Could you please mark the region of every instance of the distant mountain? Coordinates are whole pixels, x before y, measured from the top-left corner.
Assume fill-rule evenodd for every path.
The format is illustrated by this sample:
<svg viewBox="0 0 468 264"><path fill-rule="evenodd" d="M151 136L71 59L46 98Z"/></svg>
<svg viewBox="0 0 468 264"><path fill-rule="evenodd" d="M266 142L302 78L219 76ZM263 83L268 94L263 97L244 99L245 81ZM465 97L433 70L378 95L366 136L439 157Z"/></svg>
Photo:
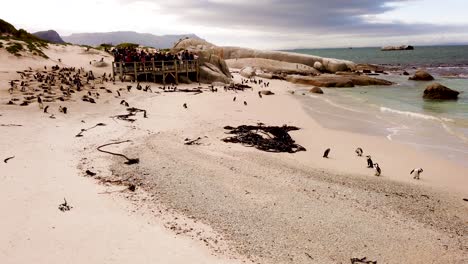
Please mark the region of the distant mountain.
<svg viewBox="0 0 468 264"><path fill-rule="evenodd" d="M104 43L109 44L116 45L122 43L134 43L139 44L145 46L157 48L172 48L174 44L181 39L186 37L200 39L199 37L193 34L175 35L165 35L159 36L147 33L139 33L131 31L120 31L116 32L96 33L79 33L73 34L69 36L61 36L67 42L75 44L84 45L97 46Z"/></svg>
<svg viewBox="0 0 468 264"><path fill-rule="evenodd" d="M50 42L55 43L64 44L65 42L56 31L52 30L47 30L49 31L42 31L34 33L32 34L39 38Z"/></svg>

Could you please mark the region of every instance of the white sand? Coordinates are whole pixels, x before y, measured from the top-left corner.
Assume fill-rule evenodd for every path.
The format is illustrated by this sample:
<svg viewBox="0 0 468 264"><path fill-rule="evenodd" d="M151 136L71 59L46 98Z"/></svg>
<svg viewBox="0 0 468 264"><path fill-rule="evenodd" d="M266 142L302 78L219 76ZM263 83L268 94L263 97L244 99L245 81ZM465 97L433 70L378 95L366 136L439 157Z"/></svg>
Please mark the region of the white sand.
<svg viewBox="0 0 468 264"><path fill-rule="evenodd" d="M26 107L4 105L11 98L7 91L9 80L19 78L15 71L58 64L57 59L61 58L64 66L90 67L89 60L99 60L103 54L83 54L83 48L58 46L47 52L52 60L22 58L18 59L0 50L0 124L19 124L23 127L0 127L0 158L16 156L6 164L2 163L0 177L3 181L0 191L5 198L0 200L0 210L5 213L0 226L0 258L6 263L156 263L231 263L226 255L212 256L213 251L204 246L205 242L197 242L189 237L200 238L196 235L179 236L164 228L166 219L174 214L164 211L155 217L150 208L141 209L145 195L141 189L137 191L138 199L126 191L113 194L98 194L104 191L125 189L121 186L97 185L95 180L81 177L88 167L103 176L110 176L109 165L112 160L108 155L96 151L95 146L113 141L131 139L138 143L143 142L141 137L160 133L170 135L181 142L168 141L168 144L180 144L185 137L195 138L209 132L218 137L223 137L222 126L261 123L272 125L288 124L302 127L300 131L292 133L294 139L309 150L292 155L280 154L283 162L323 170L331 174L358 175L375 178L373 170L365 168L365 159L356 157L354 151L358 145L377 159L383 170L381 182L393 181L415 186L420 186L449 194L460 200L468 193L468 169L383 138L325 129L307 115L300 105L288 91L294 85L280 81L270 81L270 88L276 95L259 98L256 91L206 93L195 95L175 93L150 94L140 91L124 92L123 96L132 106L148 109L149 119L138 117L138 121L132 124L121 121L114 122L109 116L125 113L125 108L119 105L120 100L109 94L103 94L95 106L81 101L78 94L73 95L74 101L60 103L70 108L67 116L57 112L59 103L52 104L49 112L54 113L58 119L51 119L40 111L36 103ZM416 165L425 168L421 181L414 181L408 172ZM86 132L83 138L73 137L83 128L91 127L98 122L105 122L107 126ZM74 208L68 212L60 212L57 208L64 196ZM207 141L218 150L228 147L217 138ZM257 151L234 145L229 145L234 151L246 151L246 157ZM322 159L322 152L332 146L331 159ZM113 90L127 86L118 82L115 86L109 83L104 85ZM92 70L98 75L110 71L110 67ZM136 203L129 203L125 196L136 199ZM214 249L231 256L229 250ZM182 109L182 103L188 103L189 109ZM111 149L120 150L127 146L118 146ZM209 232L210 227L198 227ZM237 95L237 104L231 101ZM248 106L241 104L245 100Z"/></svg>
<svg viewBox="0 0 468 264"><path fill-rule="evenodd" d="M82 54L83 48L58 46L47 53L53 61L47 61L42 59L16 58L7 54L4 50L0 50L0 102L0 124L18 124L22 127L0 127L0 156L2 160L0 167L0 192L3 197L0 201L0 209L3 213L0 223L0 258L2 263L186 263L238 263L222 257L217 257L202 243L186 237L177 236L152 217L138 213L132 213L136 208L128 200L102 193L112 188L95 184L96 181L82 177L83 173L76 168L80 161L79 151L87 147L87 142L79 141L74 136L81 128L92 126L92 120L100 116L96 109L86 109L90 104L68 102L60 104L69 107L70 113L66 116L57 112L58 103L50 107L49 112L56 114L57 119L51 119L38 108L37 104L24 107L4 105L10 97L6 90L8 80L19 78L15 70L26 70L28 66L41 69L45 65L50 66L56 64L57 59L61 58L64 65L89 67L89 60L99 60L101 56ZM62 212L57 209L64 196L74 209L68 212ZM5 164L2 159L10 156L16 156ZM104 121L109 124L114 122L106 117ZM91 120L84 125L80 120ZM106 142L108 137L97 138ZM94 73L103 71L93 68ZM79 102L79 95L74 98Z"/></svg>

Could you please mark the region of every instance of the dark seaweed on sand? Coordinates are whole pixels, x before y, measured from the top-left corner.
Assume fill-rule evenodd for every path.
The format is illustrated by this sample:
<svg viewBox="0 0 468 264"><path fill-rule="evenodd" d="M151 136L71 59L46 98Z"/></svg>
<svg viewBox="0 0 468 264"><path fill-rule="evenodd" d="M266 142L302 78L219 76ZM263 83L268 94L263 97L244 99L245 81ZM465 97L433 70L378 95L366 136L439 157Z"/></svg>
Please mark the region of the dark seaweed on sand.
<svg viewBox="0 0 468 264"><path fill-rule="evenodd" d="M262 124L258 124L257 126L247 125L243 125L236 127L227 126L223 129L229 130L228 134L233 134L234 136L222 139L222 141L230 143L240 143L249 147L254 147L260 150L270 152L280 152L295 153L299 151L306 151L305 148L295 143L295 142L287 132L299 130L297 127L284 125L282 126L266 126Z"/></svg>

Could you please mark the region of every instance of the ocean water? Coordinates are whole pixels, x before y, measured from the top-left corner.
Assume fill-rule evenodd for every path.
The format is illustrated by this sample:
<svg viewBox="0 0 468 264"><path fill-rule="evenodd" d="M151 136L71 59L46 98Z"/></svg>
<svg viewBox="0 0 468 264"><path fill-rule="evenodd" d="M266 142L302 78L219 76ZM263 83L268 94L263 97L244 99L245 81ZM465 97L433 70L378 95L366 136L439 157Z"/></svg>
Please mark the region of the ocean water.
<svg viewBox="0 0 468 264"><path fill-rule="evenodd" d="M435 81L461 92L458 101L429 101L422 98L423 91L430 82L421 82L409 81L408 77L395 74L375 76L375 77L390 80L396 84L391 86L374 86L347 88L324 88L325 95L315 95L306 93L307 96L298 96L302 102L306 110L324 126L330 128L386 137L389 140L401 142L435 154L468 167L468 79L463 77L447 78L443 75L451 75L455 72L459 76L468 73L468 46L450 46L445 51L443 47L438 47L416 48L417 53L409 51L382 52L377 48L347 49L330 49L315 53L310 50L303 51L308 54L352 60L361 63L370 63L395 66L403 66L410 71L425 65L427 70L436 76ZM424 54L423 58L417 59L418 54ZM300 86L305 92L309 87ZM464 54L454 55L464 50ZM450 54L446 58L440 54ZM396 57L401 58L400 62Z"/></svg>
<svg viewBox="0 0 468 264"><path fill-rule="evenodd" d="M468 66L468 45L462 46L435 46L415 47L415 50L409 51L381 51L379 47L359 48L344 48L322 49L305 49L287 50L290 52L295 52L305 54L318 55L316 56L341 59L353 61L357 63L367 63L385 65L389 65L409 67L415 66L426 67L459 67Z"/></svg>

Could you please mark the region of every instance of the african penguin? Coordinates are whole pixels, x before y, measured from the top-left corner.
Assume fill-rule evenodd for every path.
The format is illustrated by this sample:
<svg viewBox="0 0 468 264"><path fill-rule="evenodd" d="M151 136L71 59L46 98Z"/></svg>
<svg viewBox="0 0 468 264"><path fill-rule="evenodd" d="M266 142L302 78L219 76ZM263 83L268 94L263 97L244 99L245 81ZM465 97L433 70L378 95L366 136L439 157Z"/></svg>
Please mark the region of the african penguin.
<svg viewBox="0 0 468 264"><path fill-rule="evenodd" d="M379 163L374 163L374 166L376 171L375 176L380 176L381 174L381 169L378 164Z"/></svg>
<svg viewBox="0 0 468 264"><path fill-rule="evenodd" d="M370 155L367 155L369 156L365 156L367 157L367 161L368 165L367 168L373 168L373 162Z"/></svg>
<svg viewBox="0 0 468 264"><path fill-rule="evenodd" d="M363 153L363 152L362 148L358 147L355 151L358 156L361 157Z"/></svg>
<svg viewBox="0 0 468 264"><path fill-rule="evenodd" d="M417 179L418 180L420 179L420 175L423 171L423 169L421 168L417 168L413 169L410 173L411 174L409 175L414 174L413 179Z"/></svg>
<svg viewBox="0 0 468 264"><path fill-rule="evenodd" d="M328 158L328 156L330 152L330 148L327 148L324 153L323 156L323 158Z"/></svg>

